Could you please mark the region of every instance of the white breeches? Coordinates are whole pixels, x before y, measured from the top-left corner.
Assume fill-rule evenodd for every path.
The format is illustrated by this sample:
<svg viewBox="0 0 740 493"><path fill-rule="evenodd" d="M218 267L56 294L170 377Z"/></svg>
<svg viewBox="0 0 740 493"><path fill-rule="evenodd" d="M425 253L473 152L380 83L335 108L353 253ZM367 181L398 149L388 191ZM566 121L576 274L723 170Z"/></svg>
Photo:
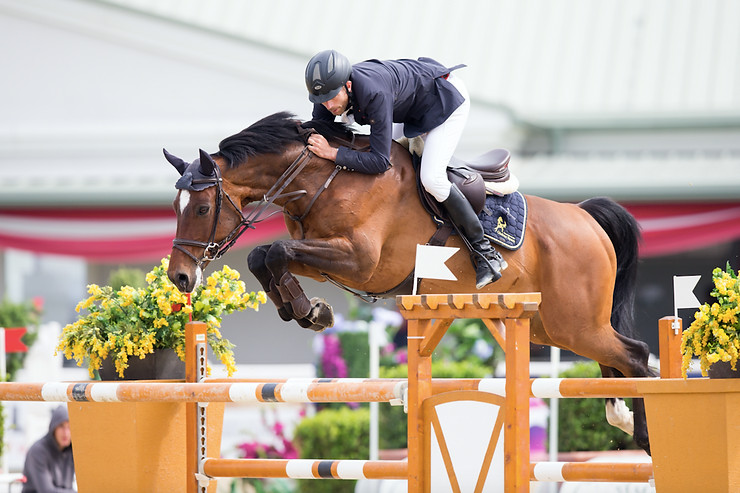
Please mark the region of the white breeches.
<svg viewBox="0 0 740 493"><path fill-rule="evenodd" d="M421 182L426 191L430 193L438 202L442 202L448 198L451 185L447 177L446 168L450 161L461 137L468 118L470 106L468 91L462 79L451 73L448 80L460 93L464 97L464 101L450 116L445 122L422 136L425 142L422 157L420 173ZM403 135L403 124L394 124L393 137L397 138Z"/></svg>

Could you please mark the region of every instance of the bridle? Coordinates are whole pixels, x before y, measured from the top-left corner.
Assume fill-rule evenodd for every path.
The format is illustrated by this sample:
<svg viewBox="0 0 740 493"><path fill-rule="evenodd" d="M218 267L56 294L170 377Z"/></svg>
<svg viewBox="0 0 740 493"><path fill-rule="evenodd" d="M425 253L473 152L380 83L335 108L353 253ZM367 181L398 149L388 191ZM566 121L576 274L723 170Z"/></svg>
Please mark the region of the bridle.
<svg viewBox="0 0 740 493"><path fill-rule="evenodd" d="M219 166L214 163L214 172L212 176L204 179L194 179L191 184L205 184L209 186L216 186L218 190L216 198L216 211L208 242L178 238L173 239L173 248L178 249L192 259L199 268L203 268L204 263L219 259L232 247L240 236L248 229L255 229L255 224L265 220L282 211L276 211L263 218L260 218L277 199L289 198L288 203L294 201L307 194L306 189L283 193L285 189L303 170L313 155L306 145L299 155L264 196L262 200L246 215L241 210L223 187L223 180ZM239 223L221 241L215 241L215 237L220 215L225 197L240 217ZM287 217L300 222L307 215L319 194L323 192L339 171L338 165L331 176L317 192L311 201L307 210L299 218L286 213ZM199 259L185 248L185 246L203 248L203 254Z"/></svg>

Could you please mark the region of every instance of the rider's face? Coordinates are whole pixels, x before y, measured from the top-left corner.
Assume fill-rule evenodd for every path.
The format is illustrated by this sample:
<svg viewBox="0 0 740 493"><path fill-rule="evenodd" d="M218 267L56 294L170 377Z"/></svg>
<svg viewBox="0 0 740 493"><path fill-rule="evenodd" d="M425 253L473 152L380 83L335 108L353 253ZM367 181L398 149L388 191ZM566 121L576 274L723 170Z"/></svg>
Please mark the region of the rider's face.
<svg viewBox="0 0 740 493"><path fill-rule="evenodd" d="M341 88L338 94L333 98L321 104L335 116L340 115L346 111L349 103L349 97L347 89L348 87L351 91L351 87L352 81L347 81L347 87Z"/></svg>

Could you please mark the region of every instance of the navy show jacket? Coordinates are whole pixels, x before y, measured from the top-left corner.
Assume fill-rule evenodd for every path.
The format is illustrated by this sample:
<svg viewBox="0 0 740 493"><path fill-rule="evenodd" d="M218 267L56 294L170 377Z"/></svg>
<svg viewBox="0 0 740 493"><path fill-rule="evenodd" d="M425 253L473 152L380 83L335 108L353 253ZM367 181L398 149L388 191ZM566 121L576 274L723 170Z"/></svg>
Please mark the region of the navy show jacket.
<svg viewBox="0 0 740 493"><path fill-rule="evenodd" d="M464 98L444 76L464 65L447 68L431 58L420 58L416 60L405 59L384 61L369 60L353 65L351 74L352 88L350 99L350 112L358 124L370 126L370 152L360 152L342 146L338 149L336 164L346 169L371 174L385 172L390 166L390 154L393 123L403 123L405 136L411 138L432 130L444 122L463 102ZM318 120L333 121L335 116L320 104L314 104L313 118Z"/></svg>

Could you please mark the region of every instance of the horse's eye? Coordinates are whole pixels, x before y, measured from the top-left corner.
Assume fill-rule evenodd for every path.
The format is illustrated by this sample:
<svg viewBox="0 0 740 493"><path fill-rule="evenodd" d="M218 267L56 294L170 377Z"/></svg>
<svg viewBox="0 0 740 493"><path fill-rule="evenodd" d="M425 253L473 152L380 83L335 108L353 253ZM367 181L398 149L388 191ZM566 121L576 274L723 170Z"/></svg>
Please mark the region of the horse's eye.
<svg viewBox="0 0 740 493"><path fill-rule="evenodd" d="M210 209L210 207L208 206L201 206L200 208L199 206L197 213L202 216L205 215L207 215Z"/></svg>

